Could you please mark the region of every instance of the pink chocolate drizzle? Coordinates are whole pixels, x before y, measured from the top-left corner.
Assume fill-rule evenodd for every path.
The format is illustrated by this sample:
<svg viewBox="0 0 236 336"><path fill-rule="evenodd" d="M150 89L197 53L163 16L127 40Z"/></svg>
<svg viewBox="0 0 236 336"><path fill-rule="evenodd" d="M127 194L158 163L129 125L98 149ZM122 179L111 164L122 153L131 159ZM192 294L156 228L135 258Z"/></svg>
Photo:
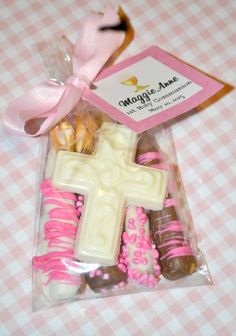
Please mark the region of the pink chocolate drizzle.
<svg viewBox="0 0 236 336"><path fill-rule="evenodd" d="M185 239L183 234L182 223L177 220L176 221L172 221L168 223L161 225L159 230L155 232L154 236L161 235L166 232L170 232L170 235L167 237L165 237L165 242L156 247L159 248L166 247L168 252L159 259L170 259L182 256L187 256L194 255L193 251L190 245L189 246L189 241ZM160 152L146 152L148 153L141 154L136 160L138 164L146 164L151 161L156 160L160 160L164 158ZM178 204L174 198L167 198L164 204L164 208L170 207L174 207ZM165 170L169 170L169 164L162 162L155 164L151 165L151 167ZM170 189L169 185L167 189ZM176 234L178 231L179 235Z"/></svg>
<svg viewBox="0 0 236 336"><path fill-rule="evenodd" d="M45 179L40 186L40 188L44 197L44 205L50 205L54 206L48 213L48 220L44 225L44 239L47 240L48 248L53 250L41 256L34 256L32 261L34 269L39 269L48 277L46 285L51 281L54 280L64 283L77 286L81 284L81 278L74 272L78 271L78 262L74 257L73 245L75 240L83 203L83 196L78 196L72 193L62 191L53 187L50 179ZM73 201L73 204L67 204L65 200ZM74 221L73 225L70 221Z"/></svg>
<svg viewBox="0 0 236 336"><path fill-rule="evenodd" d="M132 280L138 284L143 286L152 288L156 286L160 272L160 267L157 260L159 255L158 251L156 250L155 245L151 243L151 239L149 235L145 234L144 225L147 225L148 218L145 213L143 208L137 207L136 210L136 218L130 218L128 222L128 228L139 233L133 233L123 232L122 237L124 245L122 247L122 252L119 257L119 267L123 266L124 270L127 269L128 273L128 278ZM149 261L148 262L147 255L149 252L152 257L152 262L153 274L149 274L148 271L142 270L139 269L138 264L147 265ZM131 245L135 246L134 256L132 260L133 264L138 266L136 267L132 267L130 262L129 249ZM137 231L137 225L139 226Z"/></svg>

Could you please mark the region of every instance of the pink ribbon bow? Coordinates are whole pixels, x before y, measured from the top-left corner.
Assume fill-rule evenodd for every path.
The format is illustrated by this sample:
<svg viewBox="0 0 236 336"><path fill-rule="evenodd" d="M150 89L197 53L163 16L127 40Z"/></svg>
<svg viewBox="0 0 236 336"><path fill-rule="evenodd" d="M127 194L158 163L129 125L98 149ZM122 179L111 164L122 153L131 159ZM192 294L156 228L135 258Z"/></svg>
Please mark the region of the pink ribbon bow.
<svg viewBox="0 0 236 336"><path fill-rule="evenodd" d="M115 31L100 31L99 28L105 26L112 26L118 24L118 17L111 6L107 6L104 14L96 13L91 13L86 20L80 37L75 45L73 57L73 74L69 77L64 85L60 85L52 81L44 82L33 88L29 92L13 102L9 106L5 113L5 124L15 132L21 135L36 136L45 133L55 125L69 113L76 105L83 96L85 90L89 89L91 83L95 78L103 66L116 49L121 45L124 38L124 33Z"/></svg>

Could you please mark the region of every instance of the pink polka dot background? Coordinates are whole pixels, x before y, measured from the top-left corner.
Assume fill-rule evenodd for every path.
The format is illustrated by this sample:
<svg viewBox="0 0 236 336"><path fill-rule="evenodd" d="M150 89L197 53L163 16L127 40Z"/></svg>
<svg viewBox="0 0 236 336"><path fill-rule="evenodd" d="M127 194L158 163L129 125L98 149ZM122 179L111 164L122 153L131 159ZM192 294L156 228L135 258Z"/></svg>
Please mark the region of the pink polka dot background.
<svg viewBox="0 0 236 336"><path fill-rule="evenodd" d="M39 159L40 139L20 138L8 132L1 122L0 143L0 192L1 196L0 219L0 335L59 335L120 335L165 335L236 335L236 256L235 252L236 214L236 91L228 88L235 86L236 68L236 2L232 0L198 0L194 1L174 0L122 0L112 2L120 5L129 17L136 34L132 42L119 58L121 60L142 50L151 45L157 45L170 53L221 81L228 85L222 95L210 100L197 109L171 122L181 172L201 249L205 254L214 284L210 286L177 289L84 301L63 305L40 312L31 312L31 261L33 250L35 194L37 190L37 172L40 164ZM32 0L1 0L0 23L1 86L0 111L3 112L10 101L21 95L33 85L45 79L46 75L40 59L34 49L36 43L64 34L74 43L81 23L90 10L101 10L107 1L63 0L40 1Z"/></svg>

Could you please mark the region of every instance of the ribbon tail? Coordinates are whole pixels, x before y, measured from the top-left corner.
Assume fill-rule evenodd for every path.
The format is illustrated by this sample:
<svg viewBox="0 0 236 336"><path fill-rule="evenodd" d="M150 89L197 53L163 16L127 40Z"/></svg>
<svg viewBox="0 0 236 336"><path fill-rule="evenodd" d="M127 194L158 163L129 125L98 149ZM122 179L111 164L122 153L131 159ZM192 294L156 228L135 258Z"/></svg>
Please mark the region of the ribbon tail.
<svg viewBox="0 0 236 336"><path fill-rule="evenodd" d="M26 135L32 136L36 136L47 133L47 132L70 113L79 101L81 99L84 89L79 89L72 86L68 86L65 91L57 105L50 110L48 117L44 119L40 125L37 123L37 119L28 120L25 126Z"/></svg>
<svg viewBox="0 0 236 336"><path fill-rule="evenodd" d="M45 82L33 88L26 94L16 100L11 104L9 106L4 115L4 121L6 126L19 135L36 136L45 133L67 114L68 114L78 101L82 93L82 90L78 90L71 86L64 86L56 84L52 82Z"/></svg>
<svg viewBox="0 0 236 336"><path fill-rule="evenodd" d="M14 133L17 133L21 135L27 135L24 128L27 121L33 119L41 119L49 116L50 112L49 112L58 102L62 96L65 90L65 87L49 81L50 82L44 82L32 88L31 90L21 97L12 102L4 113L4 119L5 125L14 131Z"/></svg>

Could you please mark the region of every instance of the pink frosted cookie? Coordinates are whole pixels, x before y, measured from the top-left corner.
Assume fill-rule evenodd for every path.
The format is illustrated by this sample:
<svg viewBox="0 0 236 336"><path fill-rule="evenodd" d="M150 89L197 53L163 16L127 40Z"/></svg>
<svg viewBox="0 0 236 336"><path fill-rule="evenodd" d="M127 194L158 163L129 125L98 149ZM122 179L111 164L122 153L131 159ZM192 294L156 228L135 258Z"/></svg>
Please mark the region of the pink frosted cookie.
<svg viewBox="0 0 236 336"><path fill-rule="evenodd" d="M160 274L160 267L158 263L158 253L154 245L152 244L149 229L149 221L146 213L143 208L133 206L129 206L126 211L125 224L125 230L122 236L124 245L122 248L122 253L119 259L120 263L124 263L126 265L128 272L128 278L137 284L142 286L149 287L153 287L157 284L158 278Z"/></svg>

